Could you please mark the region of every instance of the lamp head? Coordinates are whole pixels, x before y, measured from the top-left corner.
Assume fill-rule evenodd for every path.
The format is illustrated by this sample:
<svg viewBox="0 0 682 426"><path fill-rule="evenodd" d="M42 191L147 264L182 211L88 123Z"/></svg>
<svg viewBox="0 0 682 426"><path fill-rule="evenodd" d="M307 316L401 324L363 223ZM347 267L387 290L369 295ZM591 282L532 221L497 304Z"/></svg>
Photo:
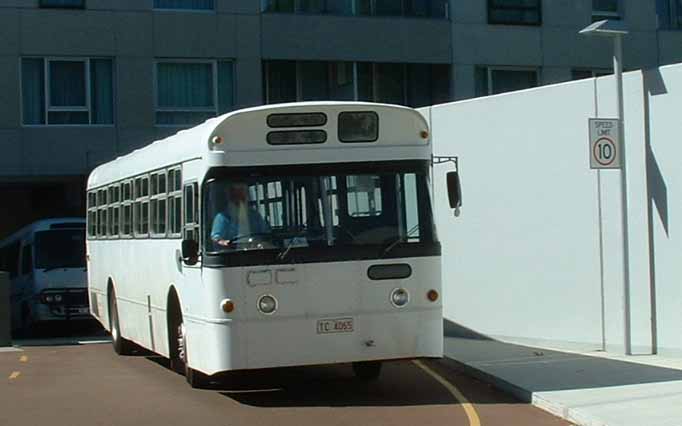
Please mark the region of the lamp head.
<svg viewBox="0 0 682 426"><path fill-rule="evenodd" d="M608 36L606 37L622 36L628 34L628 31L622 21L610 20L600 20L602 21L597 21L579 31L579 34L590 36Z"/></svg>

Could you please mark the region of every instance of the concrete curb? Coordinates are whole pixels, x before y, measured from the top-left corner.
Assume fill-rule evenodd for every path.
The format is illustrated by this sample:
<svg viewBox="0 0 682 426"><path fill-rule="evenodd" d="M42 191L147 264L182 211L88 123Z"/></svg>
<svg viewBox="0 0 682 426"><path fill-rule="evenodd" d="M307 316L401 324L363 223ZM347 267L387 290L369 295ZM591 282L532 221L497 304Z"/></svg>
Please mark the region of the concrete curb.
<svg viewBox="0 0 682 426"><path fill-rule="evenodd" d="M523 402L532 403L533 397L533 393L529 391L475 367L457 360L444 356L441 361L450 367L464 372L468 375L492 385L502 391L512 395Z"/></svg>
<svg viewBox="0 0 682 426"><path fill-rule="evenodd" d="M454 359L444 356L442 361L445 365L457 370L465 373L470 376L489 384L500 390L513 396L523 402L529 403L534 406L547 412L570 422L578 426L608 426L604 422L589 415L581 411L553 401L544 398L541 394L530 391L470 365Z"/></svg>

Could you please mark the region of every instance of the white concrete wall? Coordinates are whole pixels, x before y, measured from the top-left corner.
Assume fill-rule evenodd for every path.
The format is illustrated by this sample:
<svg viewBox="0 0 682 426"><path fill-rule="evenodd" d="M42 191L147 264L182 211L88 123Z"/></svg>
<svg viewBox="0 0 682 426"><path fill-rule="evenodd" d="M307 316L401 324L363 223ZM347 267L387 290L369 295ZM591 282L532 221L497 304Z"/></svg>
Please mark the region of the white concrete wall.
<svg viewBox="0 0 682 426"><path fill-rule="evenodd" d="M592 80L585 80L491 97L436 106L422 111L431 121L435 155L459 155L463 189L463 216L454 218L445 198L444 175L452 165L437 165L434 172L438 231L443 245L445 319L483 334L521 342L588 349L624 350L624 305L620 170L595 171L589 168L588 117L615 117L616 108L613 76ZM634 353L649 353L657 347L662 352L682 352L682 241L674 240L674 213L682 220L681 196L673 197L676 182L682 191L682 168L674 166L682 154L680 108L682 104L682 65L654 71L628 73L625 77L625 132L628 160L631 305L631 339ZM647 140L651 143L659 172L652 173L652 160L647 161ZM659 197L650 209L650 193ZM658 213L663 202L665 215Z"/></svg>
<svg viewBox="0 0 682 426"><path fill-rule="evenodd" d="M655 288L655 310L656 334L659 352L682 355L682 232L682 155L682 66L677 65L644 72L644 89L648 94L648 115L650 123L648 137L644 142L649 142L651 147L648 165L649 198L651 225L651 248L654 260L651 266L653 287Z"/></svg>

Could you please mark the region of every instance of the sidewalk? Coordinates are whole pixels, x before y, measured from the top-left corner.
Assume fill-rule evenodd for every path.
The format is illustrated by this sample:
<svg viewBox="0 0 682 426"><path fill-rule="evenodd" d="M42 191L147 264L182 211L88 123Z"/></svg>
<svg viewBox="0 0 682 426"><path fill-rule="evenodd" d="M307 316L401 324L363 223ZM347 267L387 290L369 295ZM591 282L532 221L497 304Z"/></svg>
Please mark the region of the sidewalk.
<svg viewBox="0 0 682 426"><path fill-rule="evenodd" d="M453 362L479 378L536 406L581 426L682 426L682 359L667 359L654 356L642 356L628 357L597 352L573 353L523 346L492 340L445 336L444 351L448 362Z"/></svg>

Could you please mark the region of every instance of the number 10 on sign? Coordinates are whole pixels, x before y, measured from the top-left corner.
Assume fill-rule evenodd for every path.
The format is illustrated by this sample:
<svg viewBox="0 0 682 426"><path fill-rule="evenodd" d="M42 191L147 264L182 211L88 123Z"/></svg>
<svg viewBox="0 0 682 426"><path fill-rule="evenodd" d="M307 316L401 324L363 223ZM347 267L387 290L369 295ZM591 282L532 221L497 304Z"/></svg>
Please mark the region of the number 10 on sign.
<svg viewBox="0 0 682 426"><path fill-rule="evenodd" d="M590 147L590 167L593 169L621 169L622 163L620 129L618 119L589 119Z"/></svg>

